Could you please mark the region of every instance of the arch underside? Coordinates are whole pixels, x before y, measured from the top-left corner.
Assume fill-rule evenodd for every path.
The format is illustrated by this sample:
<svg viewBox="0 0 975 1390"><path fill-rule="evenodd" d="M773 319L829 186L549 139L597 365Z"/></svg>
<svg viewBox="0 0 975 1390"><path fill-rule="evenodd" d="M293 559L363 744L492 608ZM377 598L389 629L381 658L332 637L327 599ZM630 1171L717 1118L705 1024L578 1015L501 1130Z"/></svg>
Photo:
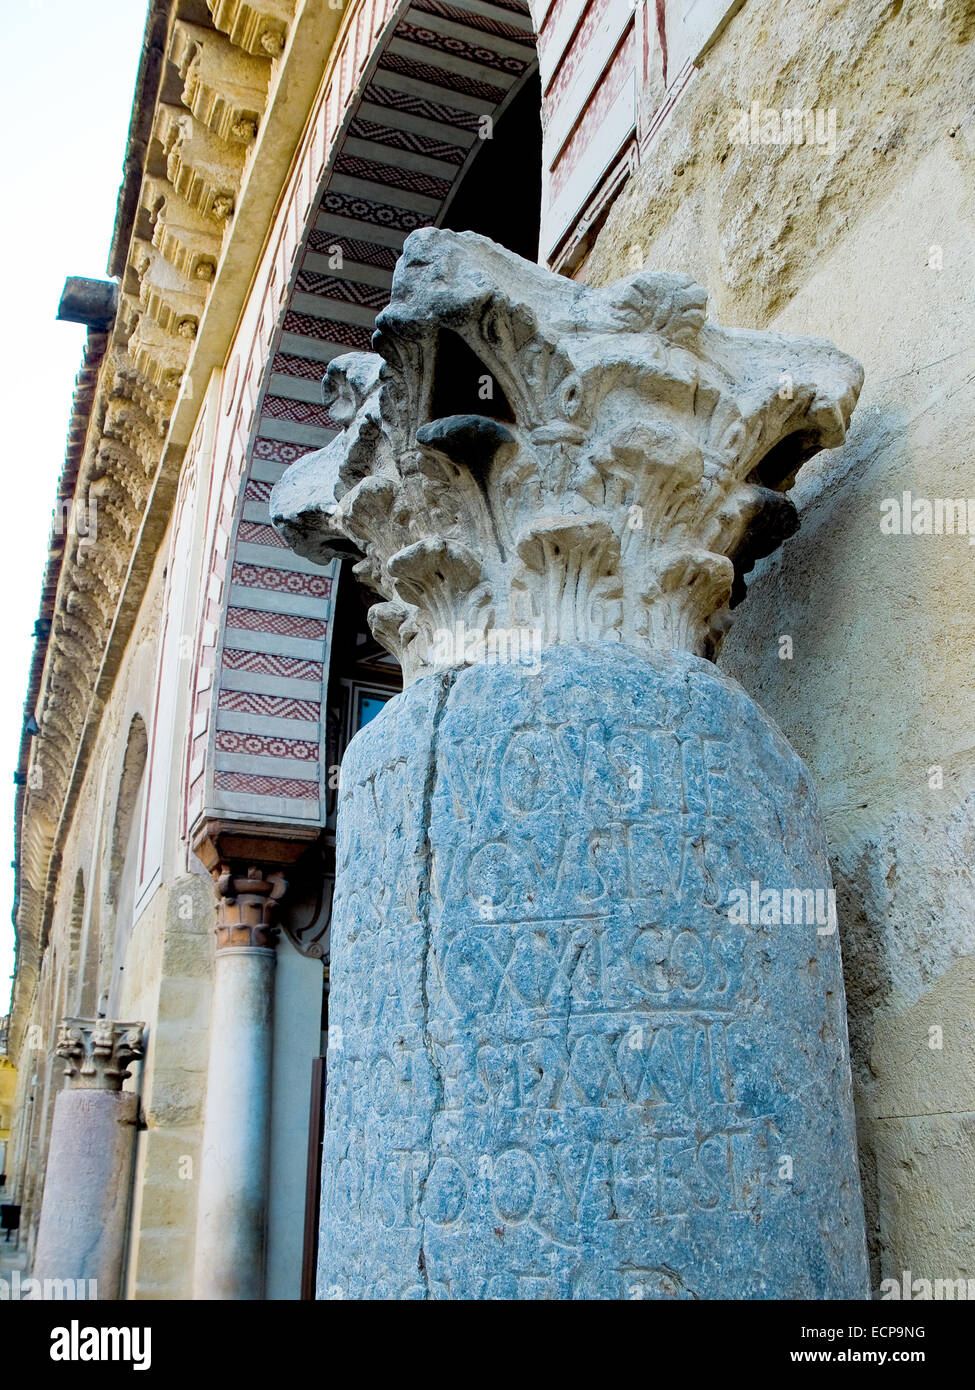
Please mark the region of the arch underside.
<svg viewBox="0 0 975 1390"><path fill-rule="evenodd" d="M214 694L214 719L206 803L211 814L314 826L324 824L327 780L324 701L337 574L293 555L271 526L267 506L271 488L291 462L327 443L337 430L321 401L321 380L329 360L348 351L370 350L374 319L389 300L393 269L407 234L419 227L439 224L480 146L484 116L496 122L538 66L529 5L518 0L412 0L392 8L383 35L363 65L298 254L292 281L274 336L238 505Z"/></svg>

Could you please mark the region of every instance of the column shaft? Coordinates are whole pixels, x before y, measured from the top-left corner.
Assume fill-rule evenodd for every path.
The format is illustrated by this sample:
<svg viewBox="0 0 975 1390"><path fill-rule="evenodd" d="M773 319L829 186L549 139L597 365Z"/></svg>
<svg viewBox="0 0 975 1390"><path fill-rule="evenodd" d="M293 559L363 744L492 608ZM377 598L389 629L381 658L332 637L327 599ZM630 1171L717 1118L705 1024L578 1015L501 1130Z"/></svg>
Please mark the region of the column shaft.
<svg viewBox="0 0 975 1390"><path fill-rule="evenodd" d="M212 1010L212 1027L200 1185L194 1283L196 1299L259 1299L263 1297L266 1214L269 1171L268 1121L270 1101L271 1031L275 954L272 948L236 947L217 951Z"/></svg>
<svg viewBox="0 0 975 1390"><path fill-rule="evenodd" d="M95 1281L97 1292L90 1288L90 1296L111 1300L121 1296L130 1190L140 1098L135 1093L88 1090L63 1090L56 1099L33 1274L38 1279Z"/></svg>
<svg viewBox="0 0 975 1390"><path fill-rule="evenodd" d="M61 1027L56 1052L67 1061L68 1086L56 1098L38 1234L32 1273L39 1280L91 1281L82 1296L104 1300L118 1299L122 1292L130 1195L140 1103L139 1094L121 1089L130 1062L142 1056L143 1025L96 1020L65 1019Z"/></svg>
<svg viewBox="0 0 975 1390"><path fill-rule="evenodd" d="M263 1299L269 1166L269 1125L276 909L288 886L280 872L266 874L253 864L244 873L216 860L211 852L207 854L219 894L217 940L194 1266L194 1296L199 1299Z"/></svg>

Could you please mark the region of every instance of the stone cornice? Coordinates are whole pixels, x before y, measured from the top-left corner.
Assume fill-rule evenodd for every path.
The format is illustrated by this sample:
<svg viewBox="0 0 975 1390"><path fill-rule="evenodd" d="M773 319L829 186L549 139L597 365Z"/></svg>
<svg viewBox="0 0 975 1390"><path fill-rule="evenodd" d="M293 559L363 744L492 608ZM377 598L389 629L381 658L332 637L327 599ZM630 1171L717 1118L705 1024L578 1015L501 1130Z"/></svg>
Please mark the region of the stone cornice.
<svg viewBox="0 0 975 1390"><path fill-rule="evenodd" d="M88 760L168 520L182 461L211 373L223 366L336 33L345 15L324 0L208 0L213 28L182 21L183 3L151 6L110 265L121 278L119 312L100 350L95 387L89 385L91 351L80 380L72 429L85 440L76 466L61 474L65 503L87 515L94 499L98 538L68 527L56 572L57 597L46 597L41 616L53 626L39 641L28 700L41 732L20 767L18 802L17 972L12 1005L11 1052L19 1046L51 916L61 854ZM202 132L199 177L192 172L193 153L181 146L188 198L170 183L171 162L154 139L160 103L183 102L186 121ZM215 156L231 185L233 208L219 206L211 195ZM152 57L159 49L165 17L165 58L156 84ZM256 110L264 72L266 107ZM273 101L283 82L288 100Z"/></svg>
<svg viewBox="0 0 975 1390"><path fill-rule="evenodd" d="M175 0L150 0L140 57L125 155L123 181L120 189L107 267L109 275L119 278L124 274L131 235L143 181L148 143L151 135L152 117L165 60L166 37Z"/></svg>

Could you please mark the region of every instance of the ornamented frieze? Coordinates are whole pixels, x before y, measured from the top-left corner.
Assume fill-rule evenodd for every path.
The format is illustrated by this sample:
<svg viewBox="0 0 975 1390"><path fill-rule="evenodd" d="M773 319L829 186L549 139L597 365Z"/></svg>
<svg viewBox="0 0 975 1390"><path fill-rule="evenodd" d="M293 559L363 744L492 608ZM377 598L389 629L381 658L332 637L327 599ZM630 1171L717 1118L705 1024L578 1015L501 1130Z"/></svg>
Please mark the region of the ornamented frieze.
<svg viewBox="0 0 975 1390"><path fill-rule="evenodd" d="M113 253L113 271L121 280L114 323L90 320L89 343L77 384L66 461L51 540L49 636L37 659L29 697L40 734L23 754L17 917L21 946L18 968L15 1046L34 981L56 879L55 845L83 758L82 740L97 724L102 697L95 692L152 484L160 465L171 413L193 348L251 147L264 115L273 57L280 50L294 6L273 3L241 15L238 6L218 7L228 23L223 33L170 16L164 47L168 57L158 87L140 85L136 99L142 132L134 125L115 241L125 260ZM151 42L159 43L159 9L150 12ZM180 105L159 99L181 91ZM244 49L239 39L251 35L253 50Z"/></svg>

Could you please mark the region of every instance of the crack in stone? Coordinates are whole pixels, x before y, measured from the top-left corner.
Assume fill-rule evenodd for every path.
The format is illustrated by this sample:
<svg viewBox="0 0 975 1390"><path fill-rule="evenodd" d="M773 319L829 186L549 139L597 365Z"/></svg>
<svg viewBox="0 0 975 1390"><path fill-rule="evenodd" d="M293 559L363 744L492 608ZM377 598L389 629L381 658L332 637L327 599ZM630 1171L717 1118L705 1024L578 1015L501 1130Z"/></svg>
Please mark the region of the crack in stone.
<svg viewBox="0 0 975 1390"><path fill-rule="evenodd" d="M418 914L422 928L423 944L420 987L423 1011L422 1022L422 1040L437 1088L431 1111L427 1140L427 1169L419 1185L417 1204L421 1225L421 1233L418 1269L423 1278L427 1299L431 1296L428 1264L425 1253L425 1235L426 1219L422 1209L428 1179L434 1165L433 1132L437 1116L443 1108L444 1088L442 1069L436 1058L429 1032L428 970L430 946L430 903L433 849L430 834L439 742L439 729L456 673L448 672L436 677L440 685L431 728L427 768L419 811L422 832L420 846L422 858L418 887Z"/></svg>
<svg viewBox="0 0 975 1390"><path fill-rule="evenodd" d="M923 1112L915 1114L905 1114L877 1115L873 1117L874 1121L880 1123L893 1120L924 1119L953 1116L951 1117L965 1118L975 1115L975 1111L965 1110L941 1110L943 1111Z"/></svg>

